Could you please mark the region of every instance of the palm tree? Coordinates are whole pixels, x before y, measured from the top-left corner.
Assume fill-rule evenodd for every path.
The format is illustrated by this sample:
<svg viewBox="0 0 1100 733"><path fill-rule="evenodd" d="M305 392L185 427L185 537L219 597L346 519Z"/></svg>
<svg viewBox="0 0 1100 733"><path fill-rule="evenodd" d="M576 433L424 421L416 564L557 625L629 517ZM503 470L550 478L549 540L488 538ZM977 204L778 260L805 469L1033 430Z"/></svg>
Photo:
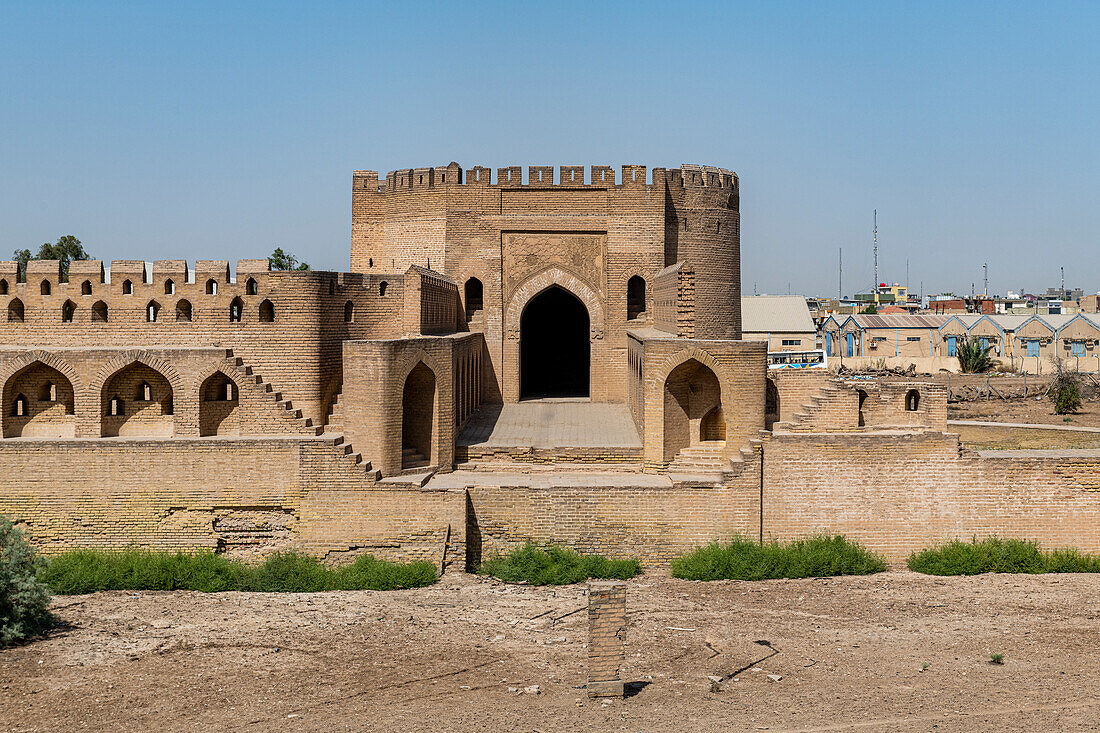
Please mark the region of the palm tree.
<svg viewBox="0 0 1100 733"><path fill-rule="evenodd" d="M956 353L960 363L962 373L978 373L985 372L991 369L994 363L994 359L990 355L993 346L982 346L980 339L969 337L957 347Z"/></svg>

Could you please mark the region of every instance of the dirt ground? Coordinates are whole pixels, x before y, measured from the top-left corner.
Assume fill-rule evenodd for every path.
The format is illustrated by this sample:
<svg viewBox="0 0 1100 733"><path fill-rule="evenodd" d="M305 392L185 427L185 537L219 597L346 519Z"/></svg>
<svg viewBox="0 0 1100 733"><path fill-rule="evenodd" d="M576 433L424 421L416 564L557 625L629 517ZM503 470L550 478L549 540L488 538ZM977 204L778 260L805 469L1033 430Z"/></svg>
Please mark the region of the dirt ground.
<svg viewBox="0 0 1100 733"><path fill-rule="evenodd" d="M1100 726L1100 669L1095 661L1100 629L1100 575L934 577L896 571L869 577L788 581L694 583L651 574L629 582L626 678L631 696L607 703L586 699L585 683L586 603L583 587L529 588L451 572L435 587L397 592L346 592L310 595L161 593L112 593L56 598L56 609L68 626L47 639L0 652L0 731L283 731L437 731L894 730L1085 730ZM1004 654L1003 666L990 663L991 653Z"/></svg>
<svg viewBox="0 0 1100 733"><path fill-rule="evenodd" d="M1057 415L1053 413L1053 406L1049 399L1032 397L1027 399L984 399L967 402L949 404L948 419L977 420L999 422L1062 425L1072 427L1100 427L1100 401L1093 399L1085 401L1077 414Z"/></svg>

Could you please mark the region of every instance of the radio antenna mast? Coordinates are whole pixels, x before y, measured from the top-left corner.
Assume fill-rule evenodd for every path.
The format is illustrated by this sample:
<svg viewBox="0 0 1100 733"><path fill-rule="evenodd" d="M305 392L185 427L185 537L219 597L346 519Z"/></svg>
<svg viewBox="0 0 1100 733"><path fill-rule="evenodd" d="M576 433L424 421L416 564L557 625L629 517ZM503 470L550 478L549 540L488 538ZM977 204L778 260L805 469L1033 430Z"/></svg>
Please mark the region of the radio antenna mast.
<svg viewBox="0 0 1100 733"><path fill-rule="evenodd" d="M873 240L874 244L873 248L874 264L874 293L879 293L878 256L877 233L877 209L874 209L874 216Z"/></svg>

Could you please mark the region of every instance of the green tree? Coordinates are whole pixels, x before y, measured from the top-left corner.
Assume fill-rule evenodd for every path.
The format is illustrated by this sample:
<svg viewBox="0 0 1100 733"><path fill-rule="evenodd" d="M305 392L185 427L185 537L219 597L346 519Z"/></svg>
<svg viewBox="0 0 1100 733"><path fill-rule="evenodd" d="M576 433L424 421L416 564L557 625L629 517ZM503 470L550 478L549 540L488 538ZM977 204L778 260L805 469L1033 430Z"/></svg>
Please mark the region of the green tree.
<svg viewBox="0 0 1100 733"><path fill-rule="evenodd" d="M993 346L982 346L981 341L975 337L968 337L956 348L956 355L959 360L961 371L965 373L980 373L988 371L993 367L994 360L990 355Z"/></svg>
<svg viewBox="0 0 1100 733"><path fill-rule="evenodd" d="M281 271L306 271L310 270L309 264L304 262L299 262L295 255L283 251L282 248L276 248L268 258L269 264L272 270Z"/></svg>
<svg viewBox="0 0 1100 733"><path fill-rule="evenodd" d="M1054 355L1051 360L1055 368L1055 375L1048 393L1050 399L1054 405L1054 412L1061 415L1075 413L1080 409L1082 402L1081 392L1079 386L1079 377L1067 370L1063 359Z"/></svg>
<svg viewBox="0 0 1100 733"><path fill-rule="evenodd" d="M877 314L877 306L873 303L869 303L864 309L860 311L860 314L867 315L873 315Z"/></svg>
<svg viewBox="0 0 1100 733"><path fill-rule="evenodd" d="M25 280L26 264L31 260L56 260L60 261L61 278L64 282L68 277L69 265L72 261L87 260L92 257L84 250L79 239L72 235L66 235L59 238L56 243L43 243L39 249L37 255L32 255L30 249L16 250L13 254L13 258L18 264L21 279Z"/></svg>

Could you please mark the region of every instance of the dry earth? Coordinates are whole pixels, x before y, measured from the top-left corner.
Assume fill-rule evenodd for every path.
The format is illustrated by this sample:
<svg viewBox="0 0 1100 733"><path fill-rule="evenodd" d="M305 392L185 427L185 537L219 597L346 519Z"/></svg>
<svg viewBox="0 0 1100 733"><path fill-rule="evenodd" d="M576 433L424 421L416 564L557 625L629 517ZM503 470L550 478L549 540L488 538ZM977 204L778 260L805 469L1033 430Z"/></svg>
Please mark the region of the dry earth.
<svg viewBox="0 0 1100 733"><path fill-rule="evenodd" d="M689 730L1000 730L1085 730L1100 726L1100 669L1097 665L1099 576L1089 575L930 577L894 570L872 577L788 581L693 583L651 574L629 583L626 679L633 682L630 698L607 703L587 700L582 687L585 680L586 601L583 587L529 588L453 573L432 588L387 593L349 592L311 595L160 593L109 593L55 599L57 611L69 626L47 639L0 652L0 731L212 731ZM989 662L994 652L1004 654L1003 666Z"/></svg>

